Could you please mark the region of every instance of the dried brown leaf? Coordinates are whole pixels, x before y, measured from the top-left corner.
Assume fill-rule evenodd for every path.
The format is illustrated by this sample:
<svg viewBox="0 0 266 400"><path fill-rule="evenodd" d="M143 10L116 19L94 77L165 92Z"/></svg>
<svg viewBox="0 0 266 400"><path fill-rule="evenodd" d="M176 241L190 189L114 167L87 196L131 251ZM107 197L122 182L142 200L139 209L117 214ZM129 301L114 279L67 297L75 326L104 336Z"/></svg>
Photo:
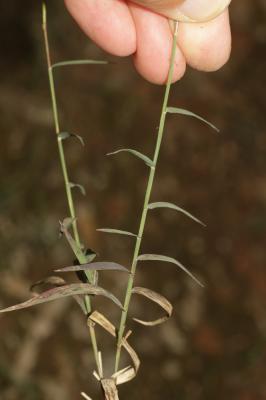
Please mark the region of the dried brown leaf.
<svg viewBox="0 0 266 400"><path fill-rule="evenodd" d="M173 307L171 304L165 297L158 293L149 289L141 287L134 287L132 291L132 293L138 294L143 296L154 302L160 306L163 310L165 310L167 315L163 317L157 319L153 321L145 321L135 318L133 318L133 320L143 325L148 326L155 326L159 324L161 324L171 317L173 309Z"/></svg>

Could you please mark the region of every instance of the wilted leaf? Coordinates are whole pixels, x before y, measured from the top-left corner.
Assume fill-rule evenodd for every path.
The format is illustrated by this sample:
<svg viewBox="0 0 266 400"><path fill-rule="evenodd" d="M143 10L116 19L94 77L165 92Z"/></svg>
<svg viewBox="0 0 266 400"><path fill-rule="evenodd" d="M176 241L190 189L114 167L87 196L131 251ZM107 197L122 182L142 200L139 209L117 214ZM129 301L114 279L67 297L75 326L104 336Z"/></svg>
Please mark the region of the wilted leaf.
<svg viewBox="0 0 266 400"><path fill-rule="evenodd" d="M124 149L120 149L118 150L107 154L109 157L109 155L113 155L117 154L121 152L128 152L132 154L138 158L144 161L147 166L151 167L153 166L153 162L150 158L143 154L138 151L137 151L133 149L126 148Z"/></svg>
<svg viewBox="0 0 266 400"><path fill-rule="evenodd" d="M69 182L69 186L71 189L74 188L78 188L83 195L85 196L86 194L85 188L81 185L76 183Z"/></svg>
<svg viewBox="0 0 266 400"><path fill-rule="evenodd" d="M164 322L171 317L173 308L170 302L163 296L149 289L141 287L135 287L132 289L132 293L138 294L143 296L149 299L157 304L166 311L167 315L153 321L145 321L135 318L133 318L133 320L143 325L148 326L154 326L160 324Z"/></svg>
<svg viewBox="0 0 266 400"><path fill-rule="evenodd" d="M104 393L104 396L105 400L119 400L118 393L116 385L115 379L111 378L103 378L105 379L101 379L101 386Z"/></svg>
<svg viewBox="0 0 266 400"><path fill-rule="evenodd" d="M63 278L56 276L51 276L41 280L40 280L30 286L30 291L34 293L38 293L38 291L36 292L37 287L38 288L41 288L46 286L55 287L62 286L66 284L66 282Z"/></svg>
<svg viewBox="0 0 266 400"><path fill-rule="evenodd" d="M55 270L55 272L59 272L82 271L88 271L88 270L92 271L97 270L97 271L102 270L112 270L121 271L129 273L129 270L123 266L119 264L112 262L93 262L95 263L91 263L79 265L70 266Z"/></svg>
<svg viewBox="0 0 266 400"><path fill-rule="evenodd" d="M138 356L134 349L130 346L127 340L123 337L121 345L122 345L129 355L133 363L133 367L130 366L116 373L111 377L115 379L117 385L124 383L134 378L136 375L140 365L140 361ZM101 326L105 330L110 333L113 337L117 338L116 330L113 324L104 316L100 312L95 311L88 317L88 324L95 323Z"/></svg>
<svg viewBox="0 0 266 400"><path fill-rule="evenodd" d="M69 60L61 62L55 63L52 66L52 68L64 67L68 66L87 65L87 64L94 65L100 65L98 64L105 65L109 63L107 61L93 60L85 59L83 60Z"/></svg>
<svg viewBox="0 0 266 400"><path fill-rule="evenodd" d="M67 132L61 132L58 134L58 138L61 140L64 140L68 138L73 137L79 140L82 145L83 146L84 146L84 142L83 138L79 135Z"/></svg>
<svg viewBox="0 0 266 400"><path fill-rule="evenodd" d="M187 211L180 207L179 207L172 203L166 202L153 202L155 203L151 203L148 205L148 209L163 208L167 208L175 210L180 212L187 216L196 222L204 226L206 226L204 223Z"/></svg>
<svg viewBox="0 0 266 400"><path fill-rule="evenodd" d="M97 229L97 231L106 233L117 234L131 236L136 237L137 235L133 233L126 231L114 229L108 228L99 228L101 229Z"/></svg>
<svg viewBox="0 0 266 400"><path fill-rule="evenodd" d="M194 113L187 110L181 108L171 107L167 107L167 112L173 114L178 114L193 117L203 122L209 126L216 131L219 132L219 129L211 123L200 116Z"/></svg>
<svg viewBox="0 0 266 400"><path fill-rule="evenodd" d="M112 294L101 287L88 284L78 283L80 284L71 284L59 287L54 288L37 295L31 299L19 304L0 310L0 313L8 312L31 307L35 305L52 301L66 297L74 296L79 295L101 295L110 299L111 300L122 309L122 305L118 299Z"/></svg>
<svg viewBox="0 0 266 400"><path fill-rule="evenodd" d="M136 259L139 261L162 261L175 264L176 265L192 278L193 280L201 286L204 287L204 286L188 269L178 261L176 259L166 256L162 255L150 254L143 254L145 255L141 255Z"/></svg>

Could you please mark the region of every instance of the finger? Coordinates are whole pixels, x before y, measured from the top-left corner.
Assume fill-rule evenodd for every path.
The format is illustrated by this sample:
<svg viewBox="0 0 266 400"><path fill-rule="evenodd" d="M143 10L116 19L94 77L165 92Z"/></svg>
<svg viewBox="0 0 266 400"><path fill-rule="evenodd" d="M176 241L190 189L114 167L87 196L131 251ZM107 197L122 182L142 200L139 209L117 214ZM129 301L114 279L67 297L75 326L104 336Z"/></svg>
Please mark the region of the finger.
<svg viewBox="0 0 266 400"><path fill-rule="evenodd" d="M98 45L107 52L119 56L126 56L135 52L136 48L136 36L134 23L128 7L124 1L120 0L65 0L65 3L69 11L73 17L86 34Z"/></svg>
<svg viewBox="0 0 266 400"><path fill-rule="evenodd" d="M210 20L214 18L223 12L230 4L231 0L163 0L130 0L136 3L148 8L154 11L171 19L177 20L181 22L205 22Z"/></svg>
<svg viewBox="0 0 266 400"><path fill-rule="evenodd" d="M171 51L173 36L170 29L169 23L167 19L146 9L134 4L129 4L130 9L135 23L137 35L137 50L134 56L134 63L137 70L144 78L153 83L162 84L166 82L169 69ZM175 65L173 79L175 81L181 78L185 74L186 64L183 55L179 48L177 48L175 61Z"/></svg>
<svg viewBox="0 0 266 400"><path fill-rule="evenodd" d="M215 71L222 67L229 59L231 48L231 36L228 9L222 13L222 14L211 21L203 23L179 23L178 43L185 57L186 61L191 67L204 71Z"/></svg>

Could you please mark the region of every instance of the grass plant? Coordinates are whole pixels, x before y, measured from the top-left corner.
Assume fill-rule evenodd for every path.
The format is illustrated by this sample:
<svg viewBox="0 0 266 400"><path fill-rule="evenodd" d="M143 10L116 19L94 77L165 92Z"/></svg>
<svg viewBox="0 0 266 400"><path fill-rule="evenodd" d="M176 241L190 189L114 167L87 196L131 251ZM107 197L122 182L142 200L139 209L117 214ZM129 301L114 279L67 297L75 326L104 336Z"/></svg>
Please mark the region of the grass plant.
<svg viewBox="0 0 266 400"><path fill-rule="evenodd" d="M100 383L104 398L108 400L118 400L118 386L134 378L139 370L140 360L137 354L127 340L132 332L126 332L127 321L130 316L130 305L134 294L142 295L161 307L163 311L162 317L152 321L146 321L134 318L136 322L145 326L155 326L165 322L172 314L172 304L163 296L150 289L134 286L136 272L139 262L158 261L173 264L184 272L198 284L203 286L201 282L179 261L169 256L154 254L142 254L142 241L145 231L146 221L149 213L158 208L166 208L180 212L197 223L204 225L200 220L182 208L174 204L166 202L150 202L154 182L165 129L166 118L171 114L178 114L196 118L217 130L213 125L199 116L191 112L180 108L169 106L169 97L173 76L178 30L178 22L173 22L174 28L169 70L165 89L158 130L153 157L151 158L134 149L122 148L107 155L116 155L122 152L129 153L144 163L148 170L147 182L139 225L138 232L134 233L113 228L103 228L98 230L105 233L131 236L135 243L130 270L114 262L98 262L94 260L97 255L93 252L88 252L81 242L73 197L72 190L78 188L84 193L84 188L79 184L70 181L64 149L64 141L73 136L84 146L83 138L72 133L61 131L56 97L54 69L84 64L106 65L106 61L88 60L71 60L52 63L50 53L47 26L46 8L43 3L42 14L42 23L49 84L54 122L54 126L69 212L69 216L60 223L60 231L67 241L77 260L76 265L55 269L57 273L77 272L81 282L68 284L58 275L51 276L32 285L32 291L44 284L48 284L51 288L35 295L27 301L4 309L0 312L12 311L70 296L77 302L84 313L88 327L97 370L92 373ZM105 376L103 368L102 355L98 347L95 329L97 325L101 327L116 339L116 353L114 359L114 370L112 376ZM105 270L113 270L122 272L128 275L123 304L109 291L98 285L98 273ZM115 326L102 314L97 311L92 296L103 295L116 304L121 313L119 326ZM122 348L127 352L131 361L131 365L120 369L120 361ZM81 396L86 399L91 399L86 393L81 392Z"/></svg>

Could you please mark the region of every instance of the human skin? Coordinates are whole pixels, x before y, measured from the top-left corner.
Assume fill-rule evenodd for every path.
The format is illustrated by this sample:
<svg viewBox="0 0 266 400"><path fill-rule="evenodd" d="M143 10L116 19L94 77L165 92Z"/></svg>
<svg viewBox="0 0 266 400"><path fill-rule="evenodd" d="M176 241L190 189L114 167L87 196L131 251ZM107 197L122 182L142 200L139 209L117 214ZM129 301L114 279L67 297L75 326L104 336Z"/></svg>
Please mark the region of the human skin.
<svg viewBox="0 0 266 400"><path fill-rule="evenodd" d="M228 7L230 0L136 0L132 1L118 0L64 0L67 8L84 32L99 46L104 50L117 56L132 56L134 64L137 70L144 78L153 83L160 84L165 83L168 71L172 39L172 33L169 19L175 19L179 21L178 32L178 45L176 53L175 66L173 80L178 80L184 75L187 65L202 71L215 71L222 67L229 59L231 48L231 38Z"/></svg>

